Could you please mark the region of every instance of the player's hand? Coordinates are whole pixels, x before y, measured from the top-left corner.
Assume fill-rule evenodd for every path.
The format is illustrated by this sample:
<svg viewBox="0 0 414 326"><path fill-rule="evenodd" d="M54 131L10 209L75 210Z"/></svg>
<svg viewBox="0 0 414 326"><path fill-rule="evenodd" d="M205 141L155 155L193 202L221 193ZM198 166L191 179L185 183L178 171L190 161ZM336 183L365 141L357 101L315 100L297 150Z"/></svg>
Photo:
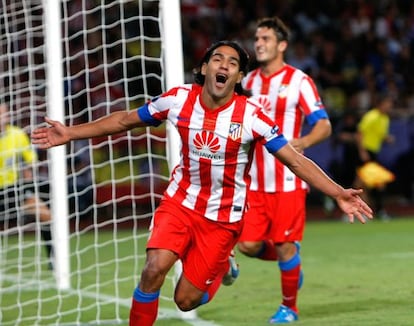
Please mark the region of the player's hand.
<svg viewBox="0 0 414 326"><path fill-rule="evenodd" d="M304 153L305 145L302 139L300 138L293 138L295 139L291 139L289 142L292 146L293 147L294 147L296 151L302 154Z"/></svg>
<svg viewBox="0 0 414 326"><path fill-rule="evenodd" d="M366 223L366 218L371 219L373 218L373 212L371 208L358 196L364 191L361 189L345 189L336 199L338 205L342 210L349 218L350 223L354 222L355 217L362 223Z"/></svg>
<svg viewBox="0 0 414 326"><path fill-rule="evenodd" d="M38 145L42 149L47 149L56 146L64 144L71 140L69 135L68 128L64 125L58 121L52 120L46 117L45 120L51 127L41 127L36 129L32 131L31 135L32 143Z"/></svg>

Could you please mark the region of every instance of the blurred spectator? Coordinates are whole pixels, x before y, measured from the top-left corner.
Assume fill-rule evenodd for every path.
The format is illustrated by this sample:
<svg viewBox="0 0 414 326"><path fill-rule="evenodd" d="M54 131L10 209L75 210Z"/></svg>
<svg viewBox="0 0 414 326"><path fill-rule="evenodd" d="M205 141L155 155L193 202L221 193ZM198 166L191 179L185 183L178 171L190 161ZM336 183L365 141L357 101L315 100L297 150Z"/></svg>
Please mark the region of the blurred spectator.
<svg viewBox="0 0 414 326"><path fill-rule="evenodd" d="M356 14L350 18L350 28L353 35L356 38L362 35L365 35L371 28L371 19L369 15L369 8L365 7L367 6L362 6L357 7L356 10Z"/></svg>
<svg viewBox="0 0 414 326"><path fill-rule="evenodd" d="M287 62L291 65L303 71L309 75L313 78L317 77L318 71L319 73L319 68L315 58L310 55L308 51L309 45L302 39L300 39L295 42L293 46L293 50L290 54Z"/></svg>
<svg viewBox="0 0 414 326"><path fill-rule="evenodd" d="M364 112L370 108L374 98L376 94L376 81L374 69L371 64L365 64L361 69L360 73L356 81L356 86L357 90L355 94L358 100L357 107L359 111Z"/></svg>
<svg viewBox="0 0 414 326"><path fill-rule="evenodd" d="M79 217L82 219L90 216L93 202L93 190L91 185L93 184L91 167L90 162L90 148L88 140L78 140L71 144L74 156L68 163L70 171L68 173L70 177L68 183L69 205L72 211L79 213Z"/></svg>
<svg viewBox="0 0 414 326"><path fill-rule="evenodd" d="M335 40L326 39L321 48L316 58L319 68L318 80L320 85L323 89L327 89L335 87L341 87L343 82L343 78L341 68L343 59L342 55L339 51L338 44Z"/></svg>
<svg viewBox="0 0 414 326"><path fill-rule="evenodd" d="M344 114L341 120L335 128L334 137L334 144L342 149L340 156L340 160L333 162L331 167L334 178L346 188L353 187L356 179L356 174L357 168L361 165L361 161L359 151L359 136L357 127L359 122L358 114L352 110L348 110Z"/></svg>
<svg viewBox="0 0 414 326"><path fill-rule="evenodd" d="M398 100L400 96L399 92L403 92L405 87L404 80L402 74L398 73L395 68L394 62L388 59L383 62L381 72L377 74L376 79L376 88L379 93L393 93L394 100ZM391 86L394 85L398 93L396 95L393 89L395 88Z"/></svg>

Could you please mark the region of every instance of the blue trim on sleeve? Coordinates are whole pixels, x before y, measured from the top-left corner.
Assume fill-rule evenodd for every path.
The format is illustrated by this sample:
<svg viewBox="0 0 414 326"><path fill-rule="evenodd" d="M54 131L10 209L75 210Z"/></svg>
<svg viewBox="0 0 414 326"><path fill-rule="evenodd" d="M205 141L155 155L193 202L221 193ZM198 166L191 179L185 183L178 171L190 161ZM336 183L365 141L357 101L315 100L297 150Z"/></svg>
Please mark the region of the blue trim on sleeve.
<svg viewBox="0 0 414 326"><path fill-rule="evenodd" d="M142 303L147 303L155 301L159 296L160 295L160 291L159 291L152 293L146 293L142 292L139 288L139 286L137 286L133 294L133 297L135 301Z"/></svg>
<svg viewBox="0 0 414 326"><path fill-rule="evenodd" d="M144 105L137 109L137 113L141 121L142 121L152 126L159 126L162 122L152 117L152 116L149 111L148 107L148 103L144 104Z"/></svg>
<svg viewBox="0 0 414 326"><path fill-rule="evenodd" d="M296 253L291 259L285 262L279 262L278 264L281 271L289 271L295 268L300 265L301 261L300 257L298 253Z"/></svg>
<svg viewBox="0 0 414 326"><path fill-rule="evenodd" d="M306 116L306 120L309 125L312 126L316 124L316 122L322 119L329 119L328 112L327 114L326 110L321 109L311 113L310 115Z"/></svg>
<svg viewBox="0 0 414 326"><path fill-rule="evenodd" d="M264 144L269 153L273 153L277 152L277 151L288 143L287 139L281 134Z"/></svg>

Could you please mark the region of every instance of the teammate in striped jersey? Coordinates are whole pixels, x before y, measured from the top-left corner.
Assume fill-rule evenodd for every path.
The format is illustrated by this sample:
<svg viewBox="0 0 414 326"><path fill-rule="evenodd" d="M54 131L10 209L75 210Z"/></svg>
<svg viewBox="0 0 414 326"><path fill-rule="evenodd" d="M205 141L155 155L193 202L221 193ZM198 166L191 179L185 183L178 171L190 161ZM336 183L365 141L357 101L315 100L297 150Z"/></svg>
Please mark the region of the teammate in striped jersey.
<svg viewBox="0 0 414 326"><path fill-rule="evenodd" d="M250 207L245 216L245 223L238 247L241 252L248 256L266 260L278 260L281 281L282 303L277 312L269 319L270 323L284 323L296 320L298 316L297 300L298 290L302 282L303 277L299 252L299 244L303 237L305 224L307 184L261 146L257 145L255 149L250 173L251 181L249 196ZM255 35L255 54L259 67L249 73L243 81L244 88L250 91L253 97L263 104L265 113L278 125L283 135L298 152L303 153L305 149L326 139L331 133L331 125L313 80L302 71L285 63L284 54L288 46L289 29L278 17L259 19ZM312 128L308 134L302 135L303 124L305 120Z"/></svg>
<svg viewBox="0 0 414 326"><path fill-rule="evenodd" d="M181 310L188 311L212 300L230 266L228 258L239 237L243 224L242 216L246 208L246 194L250 179L248 172L251 161L251 149L254 142L262 142L267 150L275 155L302 178L336 200L353 222L354 217L365 223L362 213L370 217L372 212L368 205L359 198L360 190L343 188L332 180L314 163L297 152L286 140L275 123L263 113L261 105L242 94L241 81L247 71L248 55L236 42L222 41L212 45L205 53L195 77L195 83L175 87L136 110L130 111L118 111L94 121L68 127L59 122L45 119L50 126L36 129L32 134L33 142L43 148L50 148L73 140L108 135L147 125L157 126L166 118L177 127L182 143L180 163L173 170L171 180L162 200L153 217L150 236L147 245L146 261L139 283L134 291L130 313L130 325L137 326L153 325L157 315L160 290L167 274L179 258L183 263L183 272L175 288L174 300Z"/></svg>

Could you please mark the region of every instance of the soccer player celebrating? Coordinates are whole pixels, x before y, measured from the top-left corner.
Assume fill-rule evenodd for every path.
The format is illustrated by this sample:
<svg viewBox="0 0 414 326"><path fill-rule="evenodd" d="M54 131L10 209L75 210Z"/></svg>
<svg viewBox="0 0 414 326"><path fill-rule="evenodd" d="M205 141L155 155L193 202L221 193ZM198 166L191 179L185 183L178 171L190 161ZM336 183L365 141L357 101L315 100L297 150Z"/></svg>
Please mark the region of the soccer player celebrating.
<svg viewBox="0 0 414 326"><path fill-rule="evenodd" d="M167 274L179 258L182 262L183 270L175 289L174 300L180 310L189 311L212 300L229 268L229 256L239 237L243 224L242 220L246 205L246 194L249 184L248 169L250 164L251 144L257 140L302 178L336 200L339 206L349 217L351 222L356 218L365 223L362 215L373 216L370 207L358 196L363 190L345 189L333 181L314 163L296 151L283 136L274 122L264 115L259 104L242 95L241 81L247 71L248 55L236 42L221 41L212 45L205 53L195 77L195 83L175 87L136 110L115 112L100 119L79 125L65 126L59 122L45 119L50 126L36 129L32 134L33 142L43 148L49 148L77 139L109 135L148 125L156 126L168 118L177 128L182 141L180 162L173 170L172 177L162 200L153 217L150 236L147 243L146 262L133 296L129 322L131 326L152 326L156 320L160 290Z"/></svg>
<svg viewBox="0 0 414 326"><path fill-rule="evenodd" d="M281 281L282 303L277 311L270 319L269 323L286 323L298 319L297 295L303 279L299 249L299 244L303 237L305 224L307 184L274 156L263 150L263 146L257 144L254 153L254 158L250 172L251 182L249 197L250 207L245 217L245 223L238 247L241 252L248 256L266 260L278 260ZM254 44L256 57L259 67L249 73L243 81L244 86L264 107L266 115L276 123L287 140L299 153L329 137L331 133L331 125L313 80L304 72L285 63L284 54L288 45L289 30L281 20L275 17L260 19L257 25ZM307 135L301 135L304 119L313 127Z"/></svg>

